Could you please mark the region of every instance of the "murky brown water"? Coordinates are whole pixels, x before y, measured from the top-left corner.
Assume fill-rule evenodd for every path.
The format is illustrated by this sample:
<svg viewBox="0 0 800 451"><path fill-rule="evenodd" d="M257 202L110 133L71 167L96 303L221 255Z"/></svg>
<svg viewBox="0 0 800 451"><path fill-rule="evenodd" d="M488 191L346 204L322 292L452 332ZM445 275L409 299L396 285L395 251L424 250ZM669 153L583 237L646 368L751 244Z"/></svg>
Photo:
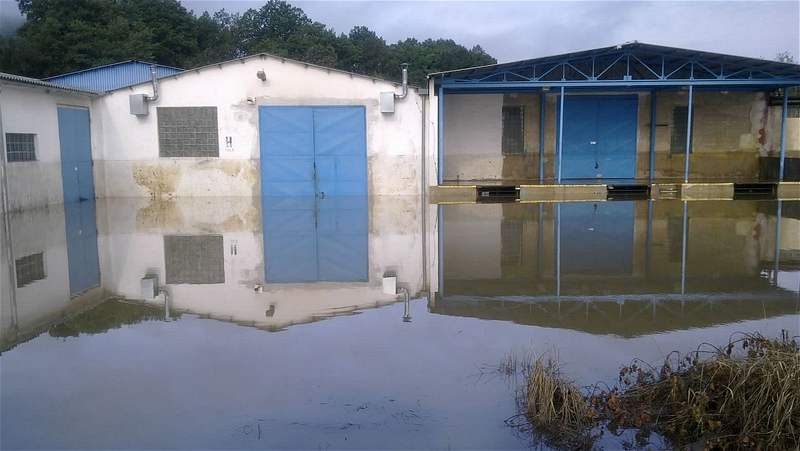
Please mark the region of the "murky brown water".
<svg viewBox="0 0 800 451"><path fill-rule="evenodd" d="M800 203L787 201L627 202L421 206L418 198L370 198L281 203L244 199L189 199L155 203L131 198L9 214L11 261L2 260L2 343L0 393L2 448L524 448L532 444L502 422L515 412L513 387L489 370L510 353L555 352L569 375L579 383L614 382L619 367L637 357L655 363L672 350L691 350L700 342L724 343L737 331L800 335ZM107 298L143 299L142 278L155 276L169 294L169 314L162 297L134 303L100 300ZM399 286L412 292L412 301L382 293L381 278L396 274ZM617 449L622 438L604 437L601 445Z"/></svg>

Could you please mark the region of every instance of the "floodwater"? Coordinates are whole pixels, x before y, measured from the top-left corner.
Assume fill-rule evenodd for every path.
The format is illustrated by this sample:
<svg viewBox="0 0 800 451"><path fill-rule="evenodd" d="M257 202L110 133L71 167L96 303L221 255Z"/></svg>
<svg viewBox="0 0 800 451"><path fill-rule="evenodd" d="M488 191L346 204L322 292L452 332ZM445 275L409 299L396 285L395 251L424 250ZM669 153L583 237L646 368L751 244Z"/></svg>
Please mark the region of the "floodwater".
<svg viewBox="0 0 800 451"><path fill-rule="evenodd" d="M0 448L19 448L526 448L537 443L503 423L516 412L514 386L492 371L508 354L552 353L577 383L614 382L620 367L636 357L657 364L670 350L690 351L703 342L724 344L736 332L800 335L800 202L754 201L623 201L584 203L422 205L419 198L372 198L368 199L309 199L290 201L249 199L107 200L9 214L3 248L12 252L2 265L2 353L0 357ZM383 294L382 276L392 274L412 298ZM621 447L623 438L605 436L600 443L610 449ZM169 296L152 299L154 280Z"/></svg>

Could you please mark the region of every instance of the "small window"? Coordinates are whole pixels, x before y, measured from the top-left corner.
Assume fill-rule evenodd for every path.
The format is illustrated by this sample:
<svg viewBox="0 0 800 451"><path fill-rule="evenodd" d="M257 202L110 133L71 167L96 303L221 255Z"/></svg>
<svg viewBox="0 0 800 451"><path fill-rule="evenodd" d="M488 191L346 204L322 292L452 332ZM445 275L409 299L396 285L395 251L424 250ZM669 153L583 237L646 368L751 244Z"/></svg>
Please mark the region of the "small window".
<svg viewBox="0 0 800 451"><path fill-rule="evenodd" d="M787 113L787 117L790 118L800 118L800 104L791 104L789 105L788 106Z"/></svg>
<svg viewBox="0 0 800 451"><path fill-rule="evenodd" d="M225 282L223 252L223 237L219 235L173 235L164 237L166 284L216 284Z"/></svg>
<svg viewBox="0 0 800 451"><path fill-rule="evenodd" d="M157 107L158 136L159 140L159 156L164 157L219 157L217 107Z"/></svg>
<svg viewBox="0 0 800 451"><path fill-rule="evenodd" d="M504 106L502 109L502 154L520 154L524 153L524 106Z"/></svg>
<svg viewBox="0 0 800 451"><path fill-rule="evenodd" d="M15 260L16 279L17 287L20 288L39 280L42 280L46 278L44 267L44 260L43 253L38 253L19 258Z"/></svg>
<svg viewBox="0 0 800 451"><path fill-rule="evenodd" d="M671 137L670 154L685 154L688 129L687 130L688 116L688 106L677 106L673 108L672 120ZM692 152L691 146L688 152Z"/></svg>
<svg viewBox="0 0 800 451"><path fill-rule="evenodd" d="M35 146L35 135L26 133L8 133L4 136L6 137L7 161L9 162L36 161Z"/></svg>

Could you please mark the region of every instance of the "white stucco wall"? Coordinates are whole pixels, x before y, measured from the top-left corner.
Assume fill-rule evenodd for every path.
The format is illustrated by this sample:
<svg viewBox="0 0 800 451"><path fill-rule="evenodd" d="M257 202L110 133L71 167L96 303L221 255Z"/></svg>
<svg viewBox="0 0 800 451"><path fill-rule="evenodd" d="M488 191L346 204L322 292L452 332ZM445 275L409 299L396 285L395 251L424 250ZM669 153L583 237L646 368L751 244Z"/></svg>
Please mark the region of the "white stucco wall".
<svg viewBox="0 0 800 451"><path fill-rule="evenodd" d="M413 88L406 98L397 101L395 114L383 114L378 110L381 91L400 91L396 84L272 57L258 57L209 67L161 80L159 100L151 105L149 116L137 117L129 113L129 94L152 92L149 84L116 91L95 100L93 107L100 123L94 129L94 139L100 143L95 159L102 167L97 183L97 195L103 197L249 196L260 193L258 129L258 106L263 105L360 105L366 108L367 151L369 193L379 195L420 194L422 100ZM213 159L189 158L159 158L156 107L176 107L181 106L217 106L220 156ZM267 81L260 81L255 74L260 70L265 70ZM233 146L226 149L226 138L232 139Z"/></svg>
<svg viewBox="0 0 800 451"><path fill-rule="evenodd" d="M445 114L445 146L447 150L446 159L448 163L445 167L445 180L472 179L482 180L502 178L503 155L501 150L503 94L450 94L445 96L444 108Z"/></svg>
<svg viewBox="0 0 800 451"><path fill-rule="evenodd" d="M30 133L35 134L36 161L12 162L7 163L7 175L9 206L10 211L44 206L63 202L63 193L61 171L61 157L59 140L57 107L61 105L78 106L90 106L90 99L86 96L49 91L42 88L8 83L2 83L0 87L0 113L2 117L2 133ZM91 145L96 148L94 140Z"/></svg>

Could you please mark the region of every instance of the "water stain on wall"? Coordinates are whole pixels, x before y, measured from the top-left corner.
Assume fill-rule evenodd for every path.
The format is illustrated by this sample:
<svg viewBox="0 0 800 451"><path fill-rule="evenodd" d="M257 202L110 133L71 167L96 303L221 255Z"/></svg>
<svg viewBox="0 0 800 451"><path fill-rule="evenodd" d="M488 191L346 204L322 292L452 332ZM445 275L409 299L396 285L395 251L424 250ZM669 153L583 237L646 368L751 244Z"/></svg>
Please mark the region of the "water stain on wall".
<svg viewBox="0 0 800 451"><path fill-rule="evenodd" d="M137 185L146 189L149 193L151 198L158 199L166 197L171 197L175 195L176 187L180 179L181 174L177 166L166 166L158 164L135 164L133 170L133 177Z"/></svg>

